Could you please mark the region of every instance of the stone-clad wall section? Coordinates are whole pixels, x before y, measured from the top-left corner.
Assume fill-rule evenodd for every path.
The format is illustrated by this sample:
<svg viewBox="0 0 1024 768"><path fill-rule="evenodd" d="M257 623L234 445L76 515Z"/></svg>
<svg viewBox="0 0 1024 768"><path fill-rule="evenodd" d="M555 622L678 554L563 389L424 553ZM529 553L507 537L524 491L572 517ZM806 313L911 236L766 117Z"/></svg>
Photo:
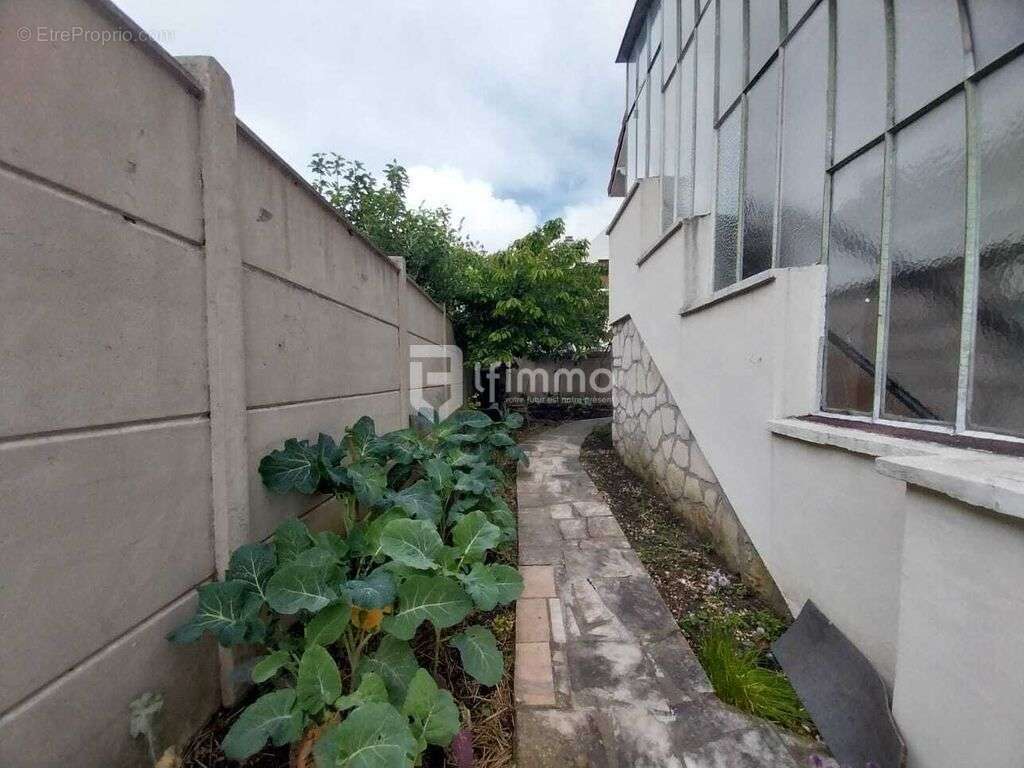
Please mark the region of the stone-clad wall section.
<svg viewBox="0 0 1024 768"><path fill-rule="evenodd" d="M615 325L612 343L613 367L613 442L622 459L634 472L655 483L669 497L672 508L698 534L711 541L730 568L740 573L744 580L780 609L787 610L783 598L738 518L723 489L671 394L632 320L627 318Z"/></svg>

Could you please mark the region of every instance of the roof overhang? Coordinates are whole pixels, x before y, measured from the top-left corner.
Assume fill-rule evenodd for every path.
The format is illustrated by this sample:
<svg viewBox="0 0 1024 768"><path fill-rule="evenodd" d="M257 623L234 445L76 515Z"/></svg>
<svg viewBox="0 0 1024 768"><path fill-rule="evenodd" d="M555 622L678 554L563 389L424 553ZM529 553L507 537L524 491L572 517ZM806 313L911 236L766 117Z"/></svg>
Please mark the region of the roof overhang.
<svg viewBox="0 0 1024 768"><path fill-rule="evenodd" d="M623 63L627 62L632 51L635 39L642 30L644 19L649 8L655 0L636 0L635 4L629 19L617 56L616 63Z"/></svg>

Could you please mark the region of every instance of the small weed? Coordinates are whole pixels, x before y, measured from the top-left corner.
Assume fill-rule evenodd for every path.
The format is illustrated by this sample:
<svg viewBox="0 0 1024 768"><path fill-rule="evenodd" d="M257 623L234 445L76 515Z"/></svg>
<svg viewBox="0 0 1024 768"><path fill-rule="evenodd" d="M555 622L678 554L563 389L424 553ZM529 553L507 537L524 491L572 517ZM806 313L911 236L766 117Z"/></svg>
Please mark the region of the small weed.
<svg viewBox="0 0 1024 768"><path fill-rule="evenodd" d="M810 718L789 682L781 673L761 666L757 649L745 649L735 636L734 629L726 623L715 622L704 632L697 647L697 654L718 696L724 701L746 712L778 723L789 728L798 728L809 722Z"/></svg>

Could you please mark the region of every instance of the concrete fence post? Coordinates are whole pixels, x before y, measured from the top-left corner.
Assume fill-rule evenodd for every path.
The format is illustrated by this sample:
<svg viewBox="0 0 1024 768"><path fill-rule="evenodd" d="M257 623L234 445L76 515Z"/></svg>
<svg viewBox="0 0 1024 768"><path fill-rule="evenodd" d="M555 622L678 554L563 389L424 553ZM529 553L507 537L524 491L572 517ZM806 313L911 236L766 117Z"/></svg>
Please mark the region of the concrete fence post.
<svg viewBox="0 0 1024 768"><path fill-rule="evenodd" d="M178 60L198 80L204 92L200 113L200 145L203 202L207 331L214 549L217 576L224 577L232 550L248 541L250 524L248 481L249 471L246 444L246 404L243 329L243 276L237 204L237 127L231 78L215 59L208 57L183 57ZM240 686L232 680L233 654L221 649L221 693L226 706L234 702Z"/></svg>
<svg viewBox="0 0 1024 768"><path fill-rule="evenodd" d="M397 315L398 325L398 357L400 397L398 419L398 428L406 428L409 424L410 398L410 370L408 328L408 281L406 263L404 258L396 258L395 260L399 267Z"/></svg>

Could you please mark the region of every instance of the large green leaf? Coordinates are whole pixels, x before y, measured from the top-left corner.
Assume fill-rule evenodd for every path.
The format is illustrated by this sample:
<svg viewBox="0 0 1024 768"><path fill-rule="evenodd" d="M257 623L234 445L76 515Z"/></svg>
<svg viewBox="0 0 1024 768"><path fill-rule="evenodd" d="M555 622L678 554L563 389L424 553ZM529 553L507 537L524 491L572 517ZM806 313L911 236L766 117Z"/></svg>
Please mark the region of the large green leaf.
<svg viewBox="0 0 1024 768"><path fill-rule="evenodd" d="M488 444L494 447L506 447L515 445L515 442L507 432L497 431L489 435L487 440Z"/></svg>
<svg viewBox="0 0 1024 768"><path fill-rule="evenodd" d="M267 488L274 492L285 493L294 490L307 494L315 493L320 481L319 458L315 449L304 440L288 439L285 443L283 449L273 451L261 460L258 469L260 475Z"/></svg>
<svg viewBox="0 0 1024 768"><path fill-rule="evenodd" d="M460 728L460 714L452 696L448 691L440 689L430 674L425 669L419 669L410 684L401 713L413 719L413 730L416 735L423 738L427 743L442 746L447 746Z"/></svg>
<svg viewBox="0 0 1024 768"><path fill-rule="evenodd" d="M446 489L450 489L454 481L453 471L451 465L442 457L434 456L422 462L422 466L427 477L435 491L441 492Z"/></svg>
<svg viewBox="0 0 1024 768"><path fill-rule="evenodd" d="M251 674L251 678L254 683L262 683L274 677L282 667L284 667L290 660L290 654L284 650L279 650L258 659L252 668Z"/></svg>
<svg viewBox="0 0 1024 768"><path fill-rule="evenodd" d="M293 563L278 570L270 579L267 586L267 601L275 612L286 614L293 614L303 610L318 612L336 599L338 595L328 583L328 571L321 567Z"/></svg>
<svg viewBox="0 0 1024 768"><path fill-rule="evenodd" d="M507 457L517 462L521 462L528 466L530 463L529 458L525 451L517 445L516 445L505 448L505 453Z"/></svg>
<svg viewBox="0 0 1024 768"><path fill-rule="evenodd" d="M369 703L356 708L340 725L333 725L324 730L314 749L314 755L318 768L408 768L413 765L408 756L415 748L416 743L409 727L408 720L390 704L378 703Z"/></svg>
<svg viewBox="0 0 1024 768"><path fill-rule="evenodd" d="M369 609L383 608L394 601L397 590L394 578L386 569L378 568L362 579L350 580L346 582L345 588L353 604L359 607Z"/></svg>
<svg viewBox="0 0 1024 768"><path fill-rule="evenodd" d="M326 550L331 551L339 562L344 562L348 553L348 544L345 538L332 531L322 531L313 535L314 543L319 547Z"/></svg>
<svg viewBox="0 0 1024 768"><path fill-rule="evenodd" d="M493 467L485 464L478 464L471 467L468 472L460 470L457 474L456 491L478 495L485 495L490 493L495 489L497 482L501 477L500 471Z"/></svg>
<svg viewBox="0 0 1024 768"><path fill-rule="evenodd" d="M356 671L357 685L361 685L365 676L370 673L377 673L385 682L393 703L400 703L404 701L408 685L419 666L408 643L385 635L374 653L361 659Z"/></svg>
<svg viewBox="0 0 1024 768"><path fill-rule="evenodd" d="M222 743L222 749L228 758L241 761L258 752L266 743L269 738L277 747L297 740L301 736L303 724L302 712L296 706L296 692L290 689L284 689L265 694L244 710L230 729Z"/></svg>
<svg viewBox="0 0 1024 768"><path fill-rule="evenodd" d="M167 638L173 642L180 644L195 642L206 632L213 634L221 645L228 646L240 644L250 639L254 627L258 625L258 615L264 599L251 589L247 583L240 581L206 583L198 588L198 604L196 612L190 621L174 630Z"/></svg>
<svg viewBox="0 0 1024 768"><path fill-rule="evenodd" d="M411 486L391 496L389 504L402 510L410 517L427 521L436 525L441 513L441 499L428 480L419 480Z"/></svg>
<svg viewBox="0 0 1024 768"><path fill-rule="evenodd" d="M491 500L491 505L484 511L488 519L501 530L501 543L514 541L516 537L516 518L508 506L501 498Z"/></svg>
<svg viewBox="0 0 1024 768"><path fill-rule="evenodd" d="M523 590L523 578L514 567L498 564L487 565L478 562L474 564L468 574L459 577L478 608L485 611L493 610L498 604L507 604L517 599Z"/></svg>
<svg viewBox="0 0 1024 768"><path fill-rule="evenodd" d="M408 465L422 457L429 455L429 451L420 435L414 429L405 429L391 432L372 440L367 444L365 452L367 456L383 463L391 460L400 465Z"/></svg>
<svg viewBox="0 0 1024 768"><path fill-rule="evenodd" d="M339 560L336 554L333 550L318 546L314 546L298 554L289 565L299 565L310 566L327 570L339 565Z"/></svg>
<svg viewBox="0 0 1024 768"><path fill-rule="evenodd" d="M491 426L493 422L489 415L482 411L465 409L460 409L449 416L437 427L438 435L448 435L467 430L477 430Z"/></svg>
<svg viewBox="0 0 1024 768"><path fill-rule="evenodd" d="M302 522L294 518L288 518L279 525L273 534L273 546L278 566L283 566L289 564L300 554L314 545L312 536L307 526Z"/></svg>
<svg viewBox="0 0 1024 768"><path fill-rule="evenodd" d="M454 626L463 620L473 607L473 603L457 581L446 577L418 575L406 579L399 589L399 607L395 614L384 618L382 626L387 633L402 640L410 640L422 622L428 620L438 629Z"/></svg>
<svg viewBox="0 0 1024 768"><path fill-rule="evenodd" d="M522 414L514 411L510 411L505 415L504 422L505 427L510 430L515 430L520 428L523 426L524 420Z"/></svg>
<svg viewBox="0 0 1024 768"><path fill-rule="evenodd" d="M307 647L300 661L295 689L298 703L303 710L311 714L315 714L340 697L342 691L340 673L337 665L326 649L319 645L313 644Z"/></svg>
<svg viewBox="0 0 1024 768"><path fill-rule="evenodd" d="M335 642L339 639L349 623L351 614L351 606L347 598L343 595L341 600L324 608L311 619L305 626L304 635L306 643L327 646Z"/></svg>
<svg viewBox="0 0 1024 768"><path fill-rule="evenodd" d="M356 691L352 693L338 698L333 705L335 709L342 711L367 703L389 703L389 694L384 679L378 674L374 672L368 672L363 675Z"/></svg>
<svg viewBox="0 0 1024 768"><path fill-rule="evenodd" d="M365 545L364 550L365 554L375 558L382 554L381 541L383 531L389 523L395 520L406 519L404 513L397 509L390 509L372 518L365 529Z"/></svg>
<svg viewBox="0 0 1024 768"><path fill-rule="evenodd" d="M452 528L452 537L455 548L460 551L461 559L470 562L482 559L486 552L496 547L502 538L500 529L488 520L486 514L479 510L475 510L464 517Z"/></svg>
<svg viewBox="0 0 1024 768"><path fill-rule="evenodd" d="M361 461L351 465L347 469L352 488L359 502L369 507L377 507L384 501L387 488L387 477L384 467L374 462L368 461Z"/></svg>
<svg viewBox="0 0 1024 768"><path fill-rule="evenodd" d="M228 580L239 581L248 584L251 589L265 599L265 590L266 584L277 564L273 548L267 544L250 544L239 547L231 556L226 576Z"/></svg>
<svg viewBox="0 0 1024 768"><path fill-rule="evenodd" d="M385 555L402 564L413 568L430 569L435 565L435 558L444 545L434 525L426 521L406 519L399 519L388 523L381 534L381 549Z"/></svg>
<svg viewBox="0 0 1024 768"><path fill-rule="evenodd" d="M356 423L346 429L346 433L343 440L343 444L353 462L357 461L362 458L370 442L375 436L375 425L373 419L368 416L362 416Z"/></svg>
<svg viewBox="0 0 1024 768"><path fill-rule="evenodd" d="M503 658L491 631L481 626L471 626L450 640L450 645L458 649L465 671L483 685L494 686L500 681L503 673Z"/></svg>

